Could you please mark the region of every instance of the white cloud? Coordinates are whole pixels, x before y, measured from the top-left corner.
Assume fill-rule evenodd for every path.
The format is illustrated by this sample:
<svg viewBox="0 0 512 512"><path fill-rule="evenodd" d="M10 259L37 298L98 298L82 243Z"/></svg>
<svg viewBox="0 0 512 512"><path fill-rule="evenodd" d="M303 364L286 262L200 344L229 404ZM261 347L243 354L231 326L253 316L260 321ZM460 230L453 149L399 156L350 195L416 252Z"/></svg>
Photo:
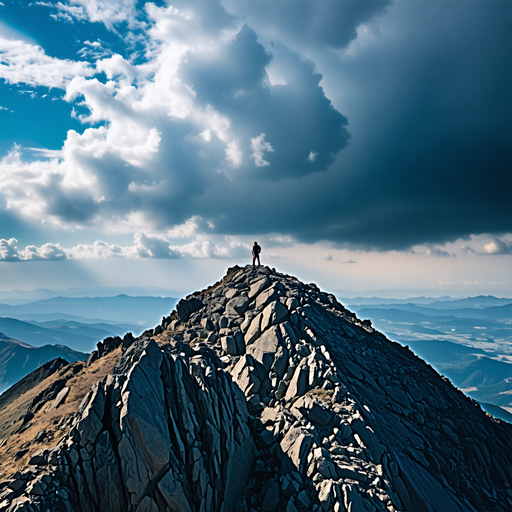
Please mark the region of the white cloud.
<svg viewBox="0 0 512 512"><path fill-rule="evenodd" d="M155 38L147 63L135 66L118 55L97 61L95 71L87 63L64 61L46 56L41 48L24 42L2 40L4 52L2 59L7 65L0 67L0 74L9 81L64 88L66 92L64 99L86 108L89 112L78 114L74 107L72 115L85 124L103 122L104 126L87 128L82 134L70 130L61 150L55 151L39 150L30 154L18 147L0 161L0 190L9 208L27 218L37 218L48 224L71 228L88 225L111 226L115 232L133 229L153 230L155 226L150 211L155 208L155 195L166 195L170 202L175 195L184 201L183 191L190 187L199 188L206 177L182 169L202 166L192 155L206 162L223 146L224 158L235 168L242 164L242 151L240 142L231 131L230 119L208 104L202 105L195 101L195 91L180 79L178 72L185 54L210 52L216 44L226 45L224 34L208 46L202 46L205 35L187 45L180 43L166 25L169 19L177 18L180 24L200 32L201 28L192 14L178 13L171 8L161 9L151 4L147 9L155 22L150 32ZM183 161L183 140L192 145L208 143L208 149L197 148ZM104 84L95 78L85 79L96 71L105 73L108 81ZM87 41L87 46L99 48L100 43ZM270 146L263 141L260 145L261 152ZM34 155L41 156L43 160L33 160ZM162 149L161 141L165 136L166 144ZM129 219L138 218L136 226ZM79 4L85 10L85 2ZM216 166L222 162L216 158Z"/></svg>
<svg viewBox="0 0 512 512"><path fill-rule="evenodd" d="M131 80L134 76L138 75L138 70L121 56L116 54L111 57L102 59L97 62L97 68L98 72L104 72L108 79L111 80L117 76L121 76Z"/></svg>
<svg viewBox="0 0 512 512"><path fill-rule="evenodd" d="M230 240L227 236L220 244L203 237L181 245L173 245L169 239L160 235L146 235L138 232L134 237L134 244L130 246L122 246L101 241L97 241L92 244L80 244L71 248L64 248L59 244L47 243L39 247L30 245L21 250L17 246L17 241L14 237L8 240L0 238L0 261L18 262L29 261L51 261L67 259L108 259L117 258L140 259L150 258L157 259L178 259L182 258L193 259L228 259L244 257L248 258L250 254L250 247L246 244Z"/></svg>
<svg viewBox="0 0 512 512"><path fill-rule="evenodd" d="M87 20L91 22L98 22L103 24L110 30L114 30L114 25L126 21L131 28L141 24L137 20L136 0L71 0L68 2L58 2L52 6L58 9L57 16L68 21L76 20L81 21Z"/></svg>
<svg viewBox="0 0 512 512"><path fill-rule="evenodd" d="M490 254L512 254L512 242L506 242L497 237L495 237L492 241L484 245L484 249L485 253Z"/></svg>
<svg viewBox="0 0 512 512"><path fill-rule="evenodd" d="M209 129L207 129L205 130L199 134L199 135L204 141L209 142L211 141L211 130Z"/></svg>
<svg viewBox="0 0 512 512"><path fill-rule="evenodd" d="M0 239L0 261L38 261L43 260L52 261L66 259L67 255L66 251L58 244L47 243L38 248L38 247L31 245L22 250L18 250L16 245L18 241L14 237L8 240L4 239Z"/></svg>
<svg viewBox="0 0 512 512"><path fill-rule="evenodd" d="M93 60L97 60L113 54L112 50L103 47L103 43L99 40L91 42L87 40L83 42L84 46L77 52L81 57Z"/></svg>
<svg viewBox="0 0 512 512"><path fill-rule="evenodd" d="M311 162L313 162L315 161L318 154L319 153L311 151L307 159Z"/></svg>
<svg viewBox="0 0 512 512"><path fill-rule="evenodd" d="M48 56L41 47L19 40L11 40L0 37L0 78L4 79L9 83L23 83L33 86L43 86L51 88L55 87L63 89L76 76L84 77L93 75L95 71L87 62L63 60Z"/></svg>
<svg viewBox="0 0 512 512"><path fill-rule="evenodd" d="M347 259L349 260L342 261L342 263L347 264L353 264L357 263L357 262L351 259Z"/></svg>
<svg viewBox="0 0 512 512"><path fill-rule="evenodd" d="M213 230L208 223L220 230L241 196L251 197L255 188L264 189L264 181L304 175L326 169L329 162L309 164L307 149L298 152L296 148L319 148L319 155L334 155L343 147L328 143L328 150L323 150L321 130L341 129L340 114L333 110L320 87L312 65L303 62L292 52L286 52L287 66L280 70L289 85L269 86L265 69L272 59L259 42L255 32L223 11L219 3L189 3L178 1L164 8L147 2L144 15L148 21L144 29L145 59L132 59L115 54L99 58L93 66L85 62L66 61L47 56L40 47L19 41L7 41L0 74L13 83L62 88L65 92L64 100L72 104L72 116L84 125L84 130L69 130L61 148L57 150L15 148L0 161L0 197L12 213L27 220L65 229L97 228L104 233L165 233L173 226L186 226L190 218L205 218L188 237L211 234ZM51 4L73 20L88 20L108 24L101 16L110 16L112 26L121 30L117 23L136 18L134 1L79 0ZM80 54L92 58L90 51L107 51L105 42L91 38L83 43ZM191 254L208 254L208 244L190 247ZM296 103L307 105L312 97L314 107L298 114ZM248 172L230 173L230 168L243 168ZM301 122L304 114L316 123ZM279 165L267 157L274 152ZM226 198L230 187L234 201ZM271 160L273 173L266 173ZM253 160L261 172L255 174ZM103 73L101 80L93 75Z"/></svg>
<svg viewBox="0 0 512 512"><path fill-rule="evenodd" d="M184 223L180 225L174 227L166 232L166 236L171 239L190 238L198 234L199 225L202 224L202 218L198 216L193 216Z"/></svg>
<svg viewBox="0 0 512 512"><path fill-rule="evenodd" d="M19 260L18 253L16 245L17 241L14 237L8 240L4 239L0 239L0 261L15 261Z"/></svg>
<svg viewBox="0 0 512 512"><path fill-rule="evenodd" d="M260 167L269 166L271 162L264 160L264 152L274 152L274 150L269 142L264 141L266 134L262 133L257 137L251 139L251 147L253 152L252 155L254 158L256 167Z"/></svg>
<svg viewBox="0 0 512 512"><path fill-rule="evenodd" d="M242 164L242 160L243 154L239 146L239 141L232 141L227 143L227 148L225 149L226 159L231 163L232 167L238 167Z"/></svg>

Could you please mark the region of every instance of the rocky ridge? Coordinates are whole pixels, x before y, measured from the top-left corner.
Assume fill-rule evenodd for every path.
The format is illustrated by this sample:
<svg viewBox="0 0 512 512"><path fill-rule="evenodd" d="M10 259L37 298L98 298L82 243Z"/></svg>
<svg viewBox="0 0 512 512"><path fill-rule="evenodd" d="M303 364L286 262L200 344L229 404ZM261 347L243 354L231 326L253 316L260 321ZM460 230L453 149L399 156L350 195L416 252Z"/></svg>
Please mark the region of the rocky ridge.
<svg viewBox="0 0 512 512"><path fill-rule="evenodd" d="M74 416L68 419L68 431L55 447L32 453L28 467L0 483L0 511L37 510L100 511L237 511L415 511L508 511L512 506L512 473L508 459L512 451L512 427L490 417L408 349L390 341L344 308L333 296L266 267L231 268L222 281L179 302L175 311L158 326L139 337L109 338L89 357L89 365L121 346L123 355L113 371L86 395Z"/></svg>

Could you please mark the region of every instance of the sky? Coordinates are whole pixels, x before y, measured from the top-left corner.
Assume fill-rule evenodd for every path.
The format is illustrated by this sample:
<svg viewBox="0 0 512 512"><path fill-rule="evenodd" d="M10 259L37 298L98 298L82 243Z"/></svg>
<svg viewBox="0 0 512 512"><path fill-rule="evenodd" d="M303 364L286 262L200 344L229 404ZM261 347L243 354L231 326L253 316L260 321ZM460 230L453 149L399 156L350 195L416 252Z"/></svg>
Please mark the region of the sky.
<svg viewBox="0 0 512 512"><path fill-rule="evenodd" d="M262 263L330 290L417 289L512 295L512 0L183 0L173 1L101 0L24 1L0 0L0 290L81 287L142 286L189 290L216 282L230 265L251 263L251 246L256 239L262 247Z"/></svg>

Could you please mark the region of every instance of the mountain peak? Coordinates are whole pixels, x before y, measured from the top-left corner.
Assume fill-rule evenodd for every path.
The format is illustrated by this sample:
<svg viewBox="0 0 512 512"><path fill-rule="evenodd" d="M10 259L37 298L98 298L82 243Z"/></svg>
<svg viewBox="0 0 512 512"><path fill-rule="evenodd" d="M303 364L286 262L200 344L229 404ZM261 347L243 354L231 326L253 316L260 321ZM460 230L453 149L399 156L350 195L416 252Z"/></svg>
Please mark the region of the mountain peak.
<svg viewBox="0 0 512 512"><path fill-rule="evenodd" d="M485 414L479 407L405 347L390 341L341 305L334 296L267 267L232 267L221 281L178 302L176 309L155 328L138 337L107 338L90 357L86 369L93 374L103 361L119 354L112 372L91 389L75 412L62 420L64 436L58 444L24 455L32 466L0 484L1 496L8 510L19 510L27 503L52 510L203 511L395 511L509 511L512 474L506 454L512 452L512 427Z"/></svg>

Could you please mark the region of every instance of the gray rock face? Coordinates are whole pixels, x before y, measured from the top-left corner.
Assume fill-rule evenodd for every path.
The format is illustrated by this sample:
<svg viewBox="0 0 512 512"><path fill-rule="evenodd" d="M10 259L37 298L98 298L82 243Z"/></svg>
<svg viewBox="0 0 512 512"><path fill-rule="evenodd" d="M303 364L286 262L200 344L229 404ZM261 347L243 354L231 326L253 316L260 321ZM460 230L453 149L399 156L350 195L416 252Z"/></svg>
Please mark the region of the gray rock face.
<svg viewBox="0 0 512 512"><path fill-rule="evenodd" d="M57 471L49 481L68 482L63 489L67 492L46 497L40 486L30 486L30 496L38 496L39 503L47 503L50 508L58 503L70 510L165 510L165 505L172 510L192 511L201 509L219 510L223 502L231 507L245 484L255 452L254 442L248 427L248 413L242 393L227 374L218 371L208 359L194 359L194 363L170 350L163 352L152 339L126 352L123 363L130 368L129 373L115 374L96 386L86 398L76 418L68 440L62 443L59 456L73 471ZM200 455L195 459L189 455L195 450ZM33 462L42 463L45 459L39 456ZM191 472L187 473L188 464L192 459ZM193 364L194 376L189 373Z"/></svg>
<svg viewBox="0 0 512 512"><path fill-rule="evenodd" d="M252 284L251 285L250 290L248 294L248 299L253 299L259 295L261 291L265 290L267 288L271 285L271 281L268 277L264 277L259 279L258 279Z"/></svg>
<svg viewBox="0 0 512 512"><path fill-rule="evenodd" d="M284 319L288 315L288 310L278 301L274 301L266 306L262 313L261 325L260 327L262 333L269 327L275 325Z"/></svg>
<svg viewBox="0 0 512 512"><path fill-rule="evenodd" d="M247 347L247 353L252 355L255 360L259 362L269 370L270 370L273 364L279 348L283 346L280 337L279 329L274 326L268 330L261 336L257 340L257 341Z"/></svg>
<svg viewBox="0 0 512 512"><path fill-rule="evenodd" d="M226 308L226 314L232 317L236 317L240 316L244 314L250 302L248 298L243 296L239 296L234 298L227 303Z"/></svg>
<svg viewBox="0 0 512 512"><path fill-rule="evenodd" d="M188 321L191 315L195 312L201 310L202 304L200 300L194 297L189 299L181 299L178 303L176 308L179 319L183 322Z"/></svg>
<svg viewBox="0 0 512 512"><path fill-rule="evenodd" d="M157 332L123 343L123 355L112 375L93 386L70 423L70 428L57 447L31 452L31 468L0 483L0 512L30 510L169 512L240 512L403 511L506 512L512 508L512 473L507 455L512 452L512 427L490 418L409 350L391 342L350 313L330 295L267 267L231 268L223 281L181 302L162 325L172 337L159 345Z"/></svg>

